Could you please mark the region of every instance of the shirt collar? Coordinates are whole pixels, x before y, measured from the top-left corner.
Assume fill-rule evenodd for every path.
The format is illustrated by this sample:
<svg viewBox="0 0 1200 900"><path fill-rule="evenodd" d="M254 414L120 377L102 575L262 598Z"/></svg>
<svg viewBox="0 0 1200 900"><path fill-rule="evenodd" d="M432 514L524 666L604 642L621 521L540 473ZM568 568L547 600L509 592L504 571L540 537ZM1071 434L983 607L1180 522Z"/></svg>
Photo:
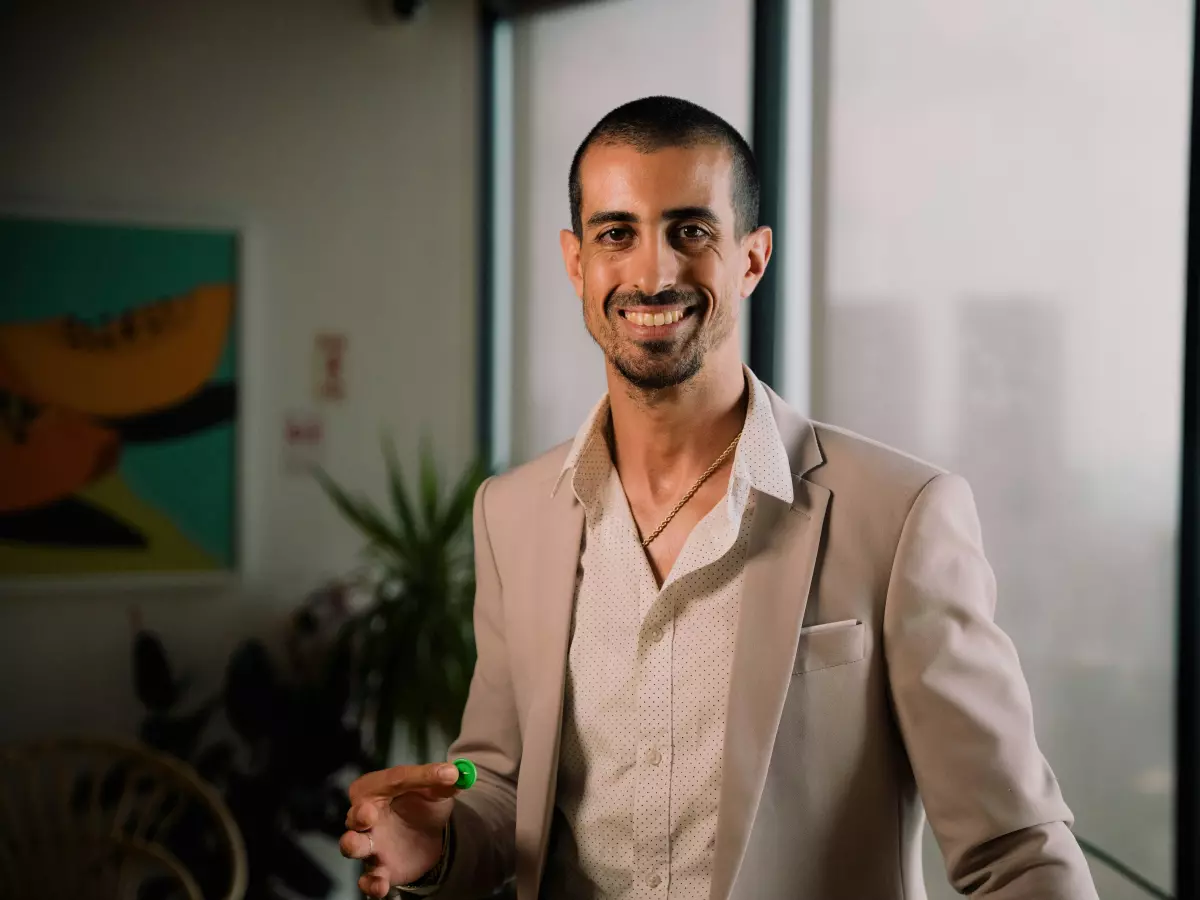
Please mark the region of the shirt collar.
<svg viewBox="0 0 1200 900"><path fill-rule="evenodd" d="M740 483L790 504L794 498L793 477L786 449L778 430L765 387L748 367L743 367L750 390L744 428L734 458L730 484L731 497ZM595 501L598 487L603 481L595 475L606 474L612 463L606 435L610 417L610 405L607 393L595 406L577 433L552 490L552 495L556 493L568 472L572 472L572 487L581 503L586 507Z"/></svg>

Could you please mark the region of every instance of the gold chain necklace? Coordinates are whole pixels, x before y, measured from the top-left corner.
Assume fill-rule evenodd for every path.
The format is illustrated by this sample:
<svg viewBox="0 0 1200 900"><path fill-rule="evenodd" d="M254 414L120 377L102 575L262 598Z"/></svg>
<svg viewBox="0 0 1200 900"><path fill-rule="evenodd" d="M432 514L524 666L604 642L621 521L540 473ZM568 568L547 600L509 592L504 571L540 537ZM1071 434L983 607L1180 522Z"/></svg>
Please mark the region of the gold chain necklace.
<svg viewBox="0 0 1200 900"><path fill-rule="evenodd" d="M699 489L723 464L734 450L742 435L740 430L729 445L699 478L690 489L650 535L642 541L643 548L647 548L664 530L683 507L695 494Z"/></svg>

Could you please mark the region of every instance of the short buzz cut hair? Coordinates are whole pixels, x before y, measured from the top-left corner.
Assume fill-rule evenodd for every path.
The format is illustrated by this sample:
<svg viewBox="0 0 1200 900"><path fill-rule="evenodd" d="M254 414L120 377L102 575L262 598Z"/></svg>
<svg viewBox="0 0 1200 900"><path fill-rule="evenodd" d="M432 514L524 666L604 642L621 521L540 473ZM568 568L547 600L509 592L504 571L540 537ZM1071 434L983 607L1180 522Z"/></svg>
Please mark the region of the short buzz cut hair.
<svg viewBox="0 0 1200 900"><path fill-rule="evenodd" d="M580 167L587 150L595 144L628 145L642 153L650 153L669 147L692 147L703 144L715 144L727 150L732 160L732 198L737 236L742 237L759 226L760 185L756 161L749 145L736 129L719 116L690 101L668 96L651 96L629 102L609 112L591 130L577 149L570 168L569 191L572 227L577 237L582 237L582 189Z"/></svg>

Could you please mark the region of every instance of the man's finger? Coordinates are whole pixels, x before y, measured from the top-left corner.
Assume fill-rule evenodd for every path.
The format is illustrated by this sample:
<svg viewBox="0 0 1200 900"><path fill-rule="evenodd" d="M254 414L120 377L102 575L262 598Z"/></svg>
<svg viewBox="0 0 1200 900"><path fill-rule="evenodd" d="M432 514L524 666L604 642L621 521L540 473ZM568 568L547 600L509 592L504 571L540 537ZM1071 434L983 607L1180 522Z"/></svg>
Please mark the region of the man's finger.
<svg viewBox="0 0 1200 900"><path fill-rule="evenodd" d="M461 791L453 785L443 785L437 787L416 789L397 796L392 801L393 808L398 803L403 801L405 797L416 797L428 801L437 801L447 799L455 796Z"/></svg>
<svg viewBox="0 0 1200 900"><path fill-rule="evenodd" d="M453 764L443 763L415 766L398 766L383 770L365 774L351 785L350 794L356 800L372 797L390 799L398 794L421 788L430 788L451 786L458 780L459 772Z"/></svg>
<svg viewBox="0 0 1200 900"><path fill-rule="evenodd" d="M358 884L361 891L368 897L385 898L390 889L390 881L384 869L376 869L359 877Z"/></svg>
<svg viewBox="0 0 1200 900"><path fill-rule="evenodd" d="M370 837L366 834L355 831L348 831L340 838L339 847L342 855L351 859L365 859L372 855L372 843Z"/></svg>
<svg viewBox="0 0 1200 900"><path fill-rule="evenodd" d="M348 830L361 832L370 829L378 823L380 811L377 801L371 800L354 803L347 816L346 825Z"/></svg>

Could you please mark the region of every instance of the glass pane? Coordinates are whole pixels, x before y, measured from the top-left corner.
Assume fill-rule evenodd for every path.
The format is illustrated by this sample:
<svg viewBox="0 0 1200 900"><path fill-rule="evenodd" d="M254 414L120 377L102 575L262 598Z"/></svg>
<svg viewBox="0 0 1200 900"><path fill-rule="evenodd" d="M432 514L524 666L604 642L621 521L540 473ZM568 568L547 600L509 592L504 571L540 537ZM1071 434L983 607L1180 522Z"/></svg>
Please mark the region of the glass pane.
<svg viewBox="0 0 1200 900"><path fill-rule="evenodd" d="M971 479L1000 589L998 619L1017 644L1034 698L1039 739L1077 816L1076 831L1166 888L1172 878L1174 574L1180 435L1184 250L1192 8L1185 0L965 3L949 0L894 4L853 0L832 5L828 144L827 292L817 318L814 414L930 459ZM1099 895L1114 900L1144 896L1093 860ZM951 897L934 841L927 840L927 873L932 897Z"/></svg>

